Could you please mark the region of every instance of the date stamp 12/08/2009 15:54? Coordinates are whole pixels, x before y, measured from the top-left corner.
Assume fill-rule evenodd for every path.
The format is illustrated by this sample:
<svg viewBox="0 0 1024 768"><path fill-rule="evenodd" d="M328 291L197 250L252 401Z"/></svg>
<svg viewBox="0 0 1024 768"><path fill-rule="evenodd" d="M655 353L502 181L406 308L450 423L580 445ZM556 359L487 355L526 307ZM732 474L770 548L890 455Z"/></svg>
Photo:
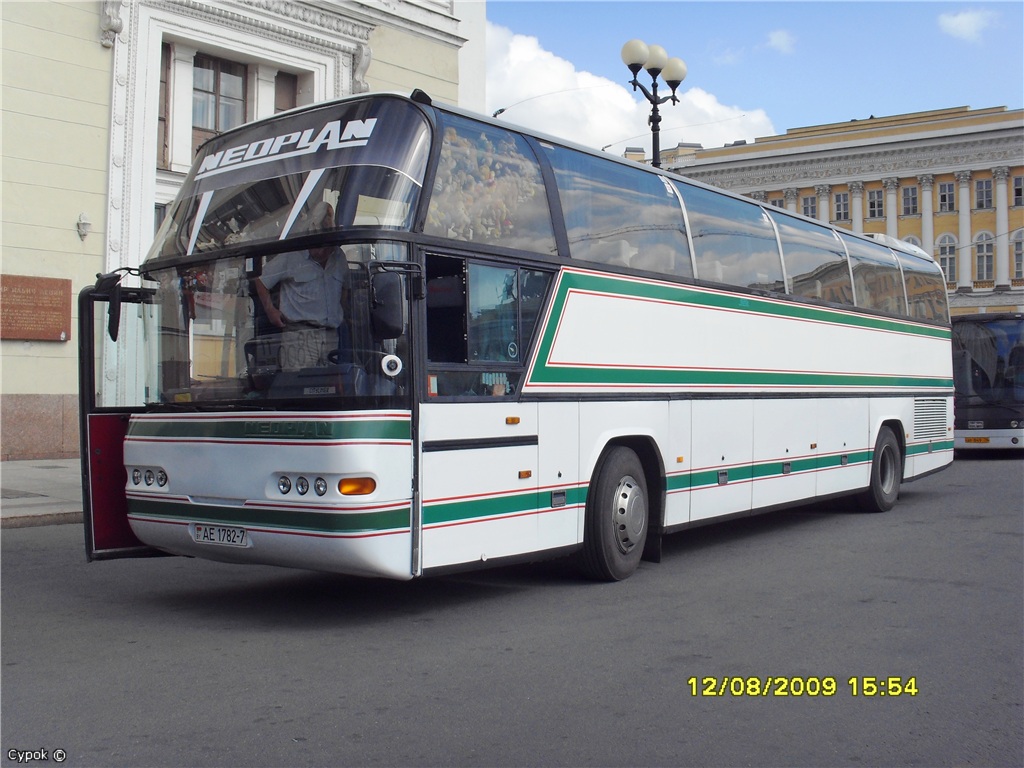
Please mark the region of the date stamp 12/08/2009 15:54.
<svg viewBox="0 0 1024 768"><path fill-rule="evenodd" d="M692 696L709 697L801 697L832 697L844 691L855 697L886 697L915 696L919 693L916 677L890 676L853 676L846 679L844 685L834 676L707 676L703 677L690 677L686 680Z"/></svg>

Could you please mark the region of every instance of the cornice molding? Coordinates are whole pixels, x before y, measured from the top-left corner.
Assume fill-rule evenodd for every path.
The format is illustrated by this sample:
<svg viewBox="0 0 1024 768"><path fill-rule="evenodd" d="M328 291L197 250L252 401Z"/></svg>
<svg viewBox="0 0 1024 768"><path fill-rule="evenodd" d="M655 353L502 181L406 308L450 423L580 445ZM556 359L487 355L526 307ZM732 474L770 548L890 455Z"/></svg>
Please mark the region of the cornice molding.
<svg viewBox="0 0 1024 768"><path fill-rule="evenodd" d="M254 32L269 33L292 41L297 40L321 48L330 48L353 52L359 43L367 43L374 26L316 8L284 0L238 0L213 4L196 0L145 0L146 5L179 15L216 21L220 24L250 34ZM331 34L315 34L312 30L322 30ZM308 32L295 25L309 27ZM262 12L255 15L252 11Z"/></svg>
<svg viewBox="0 0 1024 768"><path fill-rule="evenodd" d="M760 189L782 189L788 186L811 187L824 181L835 184L848 183L855 180L876 179L886 176L915 177L923 173L947 173L962 169L985 170L998 166L1024 165L1020 132L1012 135L946 142L924 146L909 146L875 151L853 150L835 150L804 159L774 158L742 162L718 162L682 167L678 171L691 178L740 193Z"/></svg>

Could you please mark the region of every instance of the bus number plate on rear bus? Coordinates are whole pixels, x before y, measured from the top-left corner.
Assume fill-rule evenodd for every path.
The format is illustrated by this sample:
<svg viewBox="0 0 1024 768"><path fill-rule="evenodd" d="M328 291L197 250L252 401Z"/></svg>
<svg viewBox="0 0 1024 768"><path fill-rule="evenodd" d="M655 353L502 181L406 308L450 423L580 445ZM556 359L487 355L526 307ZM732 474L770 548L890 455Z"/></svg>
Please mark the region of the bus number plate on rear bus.
<svg viewBox="0 0 1024 768"><path fill-rule="evenodd" d="M965 443L978 444L986 444L990 442L989 437L965 437Z"/></svg>
<svg viewBox="0 0 1024 768"><path fill-rule="evenodd" d="M243 547L248 545L245 528L201 524L195 523L192 531L194 540L198 543L204 543Z"/></svg>

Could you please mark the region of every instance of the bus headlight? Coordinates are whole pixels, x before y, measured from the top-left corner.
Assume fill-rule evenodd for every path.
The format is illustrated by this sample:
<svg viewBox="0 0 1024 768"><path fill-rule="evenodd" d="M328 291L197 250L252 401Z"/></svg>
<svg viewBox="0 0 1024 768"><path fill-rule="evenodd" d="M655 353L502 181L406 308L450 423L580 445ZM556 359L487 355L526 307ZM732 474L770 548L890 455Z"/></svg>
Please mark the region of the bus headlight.
<svg viewBox="0 0 1024 768"><path fill-rule="evenodd" d="M292 485L291 480L286 476L281 476L278 480L278 487L279 491L283 494L287 494L290 492Z"/></svg>
<svg viewBox="0 0 1024 768"><path fill-rule="evenodd" d="M299 495L304 495L308 492L309 488L309 484L308 480L303 475L297 478L295 486L296 490Z"/></svg>
<svg viewBox="0 0 1024 768"><path fill-rule="evenodd" d="M327 491L327 483L325 479L321 477L317 477L314 483L314 489L317 496L324 496Z"/></svg>

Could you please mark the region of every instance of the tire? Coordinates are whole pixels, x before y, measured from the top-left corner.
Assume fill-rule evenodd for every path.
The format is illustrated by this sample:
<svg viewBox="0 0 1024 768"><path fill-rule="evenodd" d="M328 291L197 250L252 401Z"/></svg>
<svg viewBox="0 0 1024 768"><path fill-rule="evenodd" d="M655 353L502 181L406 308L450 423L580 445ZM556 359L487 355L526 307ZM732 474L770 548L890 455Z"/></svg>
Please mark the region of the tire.
<svg viewBox="0 0 1024 768"><path fill-rule="evenodd" d="M903 473L903 458L899 443L893 431L888 427L883 426L880 430L876 441L871 469L870 485L858 498L860 509L866 512L878 513L889 511L898 500Z"/></svg>
<svg viewBox="0 0 1024 768"><path fill-rule="evenodd" d="M611 447L599 461L587 496L583 548L580 555L580 568L590 578L606 581L618 581L629 577L637 568L644 550L649 528L647 484L642 465L635 452L625 447Z"/></svg>

